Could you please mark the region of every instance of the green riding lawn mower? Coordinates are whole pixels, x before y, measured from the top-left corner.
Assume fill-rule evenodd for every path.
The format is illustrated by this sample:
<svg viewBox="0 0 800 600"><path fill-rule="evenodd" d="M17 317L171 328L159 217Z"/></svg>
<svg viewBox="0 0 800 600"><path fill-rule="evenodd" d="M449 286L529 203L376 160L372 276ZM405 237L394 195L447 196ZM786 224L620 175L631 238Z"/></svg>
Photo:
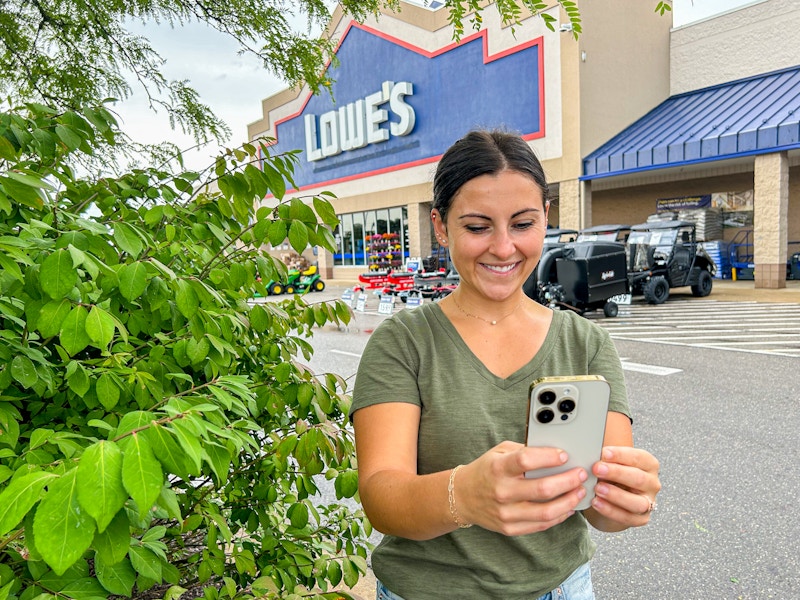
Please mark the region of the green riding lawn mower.
<svg viewBox="0 0 800 600"><path fill-rule="evenodd" d="M290 294L301 293L308 290L320 292L324 290L326 284L319 274L316 266L313 265L304 270L290 270L285 282L272 280L265 286L270 295L279 295L285 293Z"/></svg>

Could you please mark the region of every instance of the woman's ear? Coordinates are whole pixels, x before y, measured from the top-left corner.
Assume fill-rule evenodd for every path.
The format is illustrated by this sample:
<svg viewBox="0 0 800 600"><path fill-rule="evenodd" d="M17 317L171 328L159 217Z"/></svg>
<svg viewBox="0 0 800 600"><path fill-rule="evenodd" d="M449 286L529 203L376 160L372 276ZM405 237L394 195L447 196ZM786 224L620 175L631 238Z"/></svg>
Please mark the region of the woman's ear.
<svg viewBox="0 0 800 600"><path fill-rule="evenodd" d="M446 226L442 219L438 209L433 209L431 212L431 219L433 226L435 236L440 246L447 246L447 233Z"/></svg>

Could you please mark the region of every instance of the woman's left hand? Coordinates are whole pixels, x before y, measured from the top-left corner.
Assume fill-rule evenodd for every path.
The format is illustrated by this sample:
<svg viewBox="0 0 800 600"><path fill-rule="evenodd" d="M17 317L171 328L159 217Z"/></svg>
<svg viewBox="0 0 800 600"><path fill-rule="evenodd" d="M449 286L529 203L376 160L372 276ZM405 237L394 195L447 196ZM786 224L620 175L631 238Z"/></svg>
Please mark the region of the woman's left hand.
<svg viewBox="0 0 800 600"><path fill-rule="evenodd" d="M651 514L656 506L656 497L662 487L659 478L659 462L651 453L638 448L623 446L607 446L603 448L601 460L593 466L593 473L599 478L595 488L596 496L591 505L598 518L589 518L594 526L601 530L610 531L645 525L650 521Z"/></svg>

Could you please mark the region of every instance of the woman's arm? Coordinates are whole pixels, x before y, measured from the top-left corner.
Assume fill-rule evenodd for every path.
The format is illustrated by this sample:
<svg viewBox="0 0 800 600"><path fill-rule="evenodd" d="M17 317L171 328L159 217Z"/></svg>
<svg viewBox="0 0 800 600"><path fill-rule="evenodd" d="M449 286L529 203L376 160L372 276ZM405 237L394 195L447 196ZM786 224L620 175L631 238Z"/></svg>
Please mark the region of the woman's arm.
<svg viewBox="0 0 800 600"><path fill-rule="evenodd" d="M654 505L656 496L662 487L659 478L659 462L655 457L645 450L634 448L631 422L627 416L616 412L610 412L607 419L602 458L594 465L593 470L599 481L595 487L596 496L592 503L592 507L582 513L596 529L607 532L621 531L633 526L642 526L650 521L650 507Z"/></svg>
<svg viewBox="0 0 800 600"><path fill-rule="evenodd" d="M361 502L373 526L381 532L410 539L424 540L448 533L459 527L450 511L448 488L452 469L425 475L417 475L417 437L419 428L420 408L412 404L394 402L374 405L357 410L352 416L355 429ZM454 502L460 520L509 535L519 535L548 529L570 517L585 493L581 484L586 478L585 471L577 468L562 474L536 479L525 479L525 471L564 464L567 456L556 448L528 448L516 442L503 442L459 470L454 480Z"/></svg>

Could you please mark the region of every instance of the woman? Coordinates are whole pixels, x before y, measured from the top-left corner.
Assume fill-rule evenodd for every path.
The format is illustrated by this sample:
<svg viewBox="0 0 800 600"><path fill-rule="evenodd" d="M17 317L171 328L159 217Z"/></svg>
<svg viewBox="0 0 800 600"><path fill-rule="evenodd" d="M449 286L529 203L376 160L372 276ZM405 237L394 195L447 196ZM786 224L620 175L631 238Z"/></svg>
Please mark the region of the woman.
<svg viewBox="0 0 800 600"><path fill-rule="evenodd" d="M586 522L603 531L617 531L647 524L660 486L657 460L645 450L633 448L631 423L620 360L606 331L569 311L554 311L529 299L521 288L541 257L549 206L543 169L525 140L505 132L473 131L458 141L442 157L434 178L431 218L439 243L447 247L461 280L456 290L441 302L402 311L385 320L374 332L364 352L355 383L352 419L355 428L361 502L373 526L386 535L371 557L380 599L548 599L558 587L561 599L593 599L588 563L594 551ZM598 481L590 509L574 510L586 493L582 485L588 474L580 468L538 479L525 479L524 472L565 463L565 453L556 448L531 448L524 446L529 383L540 376L598 374L609 380L612 389L601 460L592 467Z"/></svg>

